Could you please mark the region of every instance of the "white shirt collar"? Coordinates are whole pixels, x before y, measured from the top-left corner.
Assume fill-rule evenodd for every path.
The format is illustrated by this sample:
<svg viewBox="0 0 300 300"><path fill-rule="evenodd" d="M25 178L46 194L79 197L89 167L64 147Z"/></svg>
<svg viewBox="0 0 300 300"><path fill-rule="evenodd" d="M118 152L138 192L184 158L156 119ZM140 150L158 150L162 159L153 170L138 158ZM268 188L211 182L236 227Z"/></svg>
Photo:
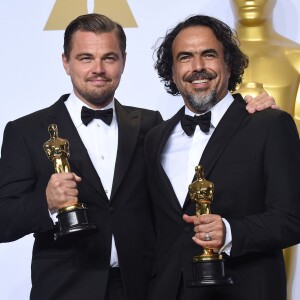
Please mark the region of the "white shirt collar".
<svg viewBox="0 0 300 300"><path fill-rule="evenodd" d="M231 93L229 92L228 91L227 95L214 106L210 109L211 113L211 123L214 128L216 128L216 127L227 110L234 100L234 99ZM185 106L185 114L193 116L196 114L194 113Z"/></svg>
<svg viewBox="0 0 300 300"><path fill-rule="evenodd" d="M72 92L68 98L65 102L65 104L70 114L72 120L76 128L81 127L79 126L83 125L81 118L81 111L83 106L85 106L89 108L95 110L81 100ZM113 108L113 120L115 117L115 99L112 100L107 106L102 109L106 109Z"/></svg>

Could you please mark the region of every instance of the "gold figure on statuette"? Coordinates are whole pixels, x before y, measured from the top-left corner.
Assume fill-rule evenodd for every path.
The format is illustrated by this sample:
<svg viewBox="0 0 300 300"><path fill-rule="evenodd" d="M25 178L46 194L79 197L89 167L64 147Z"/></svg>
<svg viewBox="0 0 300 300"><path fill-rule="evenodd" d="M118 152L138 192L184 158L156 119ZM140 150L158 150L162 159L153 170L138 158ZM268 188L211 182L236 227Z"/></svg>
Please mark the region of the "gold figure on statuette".
<svg viewBox="0 0 300 300"><path fill-rule="evenodd" d="M202 166L195 166L196 177L196 181L189 185L189 193L191 200L196 203L196 215L198 216L203 215L210 214L210 206L213 199L214 188L214 184L204 178L204 172ZM193 259L194 262L206 260L222 259L222 255L218 254L219 253L214 253L212 249L204 248L202 255L194 256Z"/></svg>

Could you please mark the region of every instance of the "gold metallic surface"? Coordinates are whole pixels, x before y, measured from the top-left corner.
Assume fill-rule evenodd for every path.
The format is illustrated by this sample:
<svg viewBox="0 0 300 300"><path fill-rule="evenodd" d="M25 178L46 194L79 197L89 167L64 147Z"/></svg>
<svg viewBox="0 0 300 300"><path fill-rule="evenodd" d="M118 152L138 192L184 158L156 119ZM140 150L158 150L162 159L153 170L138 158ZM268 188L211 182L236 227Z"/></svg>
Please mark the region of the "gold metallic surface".
<svg viewBox="0 0 300 300"><path fill-rule="evenodd" d="M297 260L296 262L297 254L297 246L293 246L283 250L285 265L286 269L287 283L287 300L292 300L292 288L295 274L296 270Z"/></svg>
<svg viewBox="0 0 300 300"><path fill-rule="evenodd" d="M78 203L70 206L64 207L58 210L58 214L61 214L62 213L71 211L79 209L85 209L86 207L87 206L83 203Z"/></svg>
<svg viewBox="0 0 300 300"><path fill-rule="evenodd" d="M44 143L43 147L50 161L54 162L54 168L56 173L69 172L71 172L70 166L68 161L69 155L70 157L69 142L65 139L59 138L58 135L58 131L57 126L56 124L52 124L48 126L48 131L50 135L50 139L48 141Z"/></svg>
<svg viewBox="0 0 300 300"><path fill-rule="evenodd" d="M243 83L263 83L263 87L269 94L275 98L277 104L284 110L290 113L294 118L299 131L300 127L300 95L299 91L300 73L300 44L286 38L275 31L272 21L274 8L276 4L276 0L255 0L251 1L239 0L231 0L231 4L235 19L235 26L241 45L241 49L249 58L249 66L245 71L243 79ZM244 92L241 88L241 94L245 96Z"/></svg>
<svg viewBox="0 0 300 300"><path fill-rule="evenodd" d="M49 160L54 163L54 168L56 173L71 172L71 169L68 160L69 156L70 158L70 153L69 144L68 140L58 137L58 129L56 124L52 124L48 126L48 131L50 135L50 139L46 142L43 145L44 150ZM59 213L70 211L77 209L85 208L85 205L81 203L78 203L73 205L64 207L58 210L58 214Z"/></svg>
<svg viewBox="0 0 300 300"><path fill-rule="evenodd" d="M276 32L272 21L273 17L273 11L277 1L275 0L255 0L251 1L239 0L231 0L231 5L235 19L235 26L241 45L241 49L249 58L249 66L245 71L243 79L244 83L254 82L263 83L263 87L270 95L274 97L278 105L293 116L300 133L300 46L299 44L284 37ZM287 276L288 294L288 299L291 299L291 289L295 272L296 256L297 248L295 246L284 250L285 263ZM245 97L245 89L241 89L241 94Z"/></svg>
<svg viewBox="0 0 300 300"><path fill-rule="evenodd" d="M196 202L196 215L198 216L206 214L210 214L210 205L213 200L214 185L212 182L208 181L204 178L204 171L202 166L198 165L195 169L196 180L189 185L189 195L192 201ZM214 253L212 249L204 248L202 254L197 256L193 256L193 261L195 262L213 260L217 260L222 259L222 255L218 254L219 253Z"/></svg>
<svg viewBox="0 0 300 300"><path fill-rule="evenodd" d="M252 95L250 96L255 97L262 92L265 91L262 83L252 82L248 82L244 83L244 82L240 84L238 90L234 93L239 93L243 95L243 96L248 95Z"/></svg>

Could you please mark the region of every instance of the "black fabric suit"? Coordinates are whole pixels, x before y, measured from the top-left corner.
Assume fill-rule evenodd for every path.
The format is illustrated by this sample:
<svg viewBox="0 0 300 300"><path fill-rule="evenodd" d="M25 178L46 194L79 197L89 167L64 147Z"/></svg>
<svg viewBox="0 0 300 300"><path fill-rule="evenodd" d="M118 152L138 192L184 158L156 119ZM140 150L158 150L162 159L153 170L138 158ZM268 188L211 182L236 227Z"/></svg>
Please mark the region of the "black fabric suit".
<svg viewBox="0 0 300 300"><path fill-rule="evenodd" d="M121 272L127 299L145 299L153 253L154 234L149 201L149 194L146 184L146 174L143 149L144 137L148 130L162 121L159 112L123 106L116 101L115 105L119 131L118 149L111 198L110 202L105 193L100 180L64 104L69 95L64 95L52 106L9 123L5 128L0 165L0 242L13 241L31 233L35 236L32 260L32 287L31 300L57 299L70 300L80 299L97 300L104 299L110 260L112 233L115 238ZM98 225L99 233L64 245L59 245L53 241L53 224L48 212L45 191L49 178L54 172L54 166L48 159L43 149L43 143L49 139L48 126L53 123L57 124L60 137L69 139L71 156L69 160L72 171L83 178L78 185L80 202L87 204L89 221Z"/></svg>
<svg viewBox="0 0 300 300"><path fill-rule="evenodd" d="M221 120L211 137L199 162L204 168L205 177L215 184L214 200L211 206L212 213L221 215L229 221L232 232L232 248L230 258L226 258L226 270L235 283L231 286L186 288L186 300L255 300L284 300L286 291L284 260L281 249L300 242L300 148L297 130L291 117L286 112L275 110L267 110L250 115L245 109L245 103L240 95L234 95L235 99ZM150 131L146 139L145 144L149 183L151 189L157 233L156 265L152 275L149 298L175 300L182 275L184 281L192 279L192 257L201 253L202 249L192 241L193 226L184 222L182 218L183 213L195 215L195 204L187 197L182 209L170 182L161 164L160 159L169 136L184 112L182 108L174 117Z"/></svg>

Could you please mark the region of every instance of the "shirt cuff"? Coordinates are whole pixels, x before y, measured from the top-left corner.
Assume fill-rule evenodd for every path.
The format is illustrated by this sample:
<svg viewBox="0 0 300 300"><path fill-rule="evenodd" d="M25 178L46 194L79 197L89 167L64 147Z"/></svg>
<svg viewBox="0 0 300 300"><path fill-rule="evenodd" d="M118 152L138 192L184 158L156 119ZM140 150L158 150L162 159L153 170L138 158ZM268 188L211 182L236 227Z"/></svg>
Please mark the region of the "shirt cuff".
<svg viewBox="0 0 300 300"><path fill-rule="evenodd" d="M226 219L222 218L222 220L225 226L226 230L225 241L223 246L220 250L219 253L221 254L223 252L230 256L230 254L232 246L232 238L231 229L230 225Z"/></svg>
<svg viewBox="0 0 300 300"><path fill-rule="evenodd" d="M48 210L50 218L52 219L54 225L55 224L57 223L57 211L53 212L53 213L49 210Z"/></svg>

